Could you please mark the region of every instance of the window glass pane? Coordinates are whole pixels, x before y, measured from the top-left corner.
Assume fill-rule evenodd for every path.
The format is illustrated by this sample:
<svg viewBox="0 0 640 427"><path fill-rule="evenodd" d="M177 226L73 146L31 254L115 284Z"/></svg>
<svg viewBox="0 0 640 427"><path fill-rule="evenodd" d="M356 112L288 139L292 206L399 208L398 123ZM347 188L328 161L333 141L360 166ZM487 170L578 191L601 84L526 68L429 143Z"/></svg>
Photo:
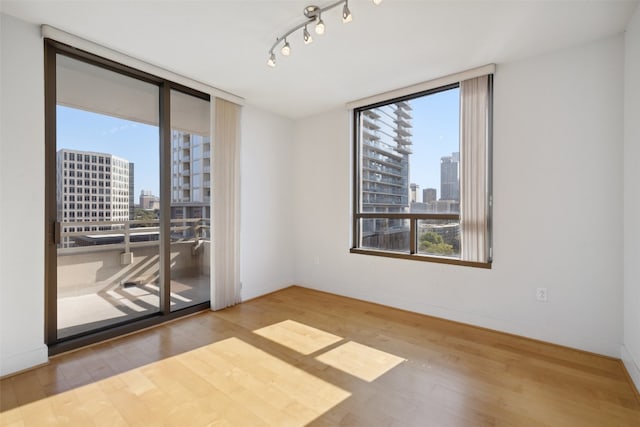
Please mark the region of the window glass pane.
<svg viewBox="0 0 640 427"><path fill-rule="evenodd" d="M459 213L460 201L459 95L459 87L412 99L410 103L413 109L413 118L412 153L410 157L410 199L412 212L441 213Z"/></svg>
<svg viewBox="0 0 640 427"><path fill-rule="evenodd" d="M411 106L405 101L363 111L360 117L361 123L361 162L362 167L361 176L361 212L377 212L392 213L409 212L409 156L411 152Z"/></svg>
<svg viewBox="0 0 640 427"><path fill-rule="evenodd" d="M211 188L210 156L205 157L205 152L210 153L211 149L210 132L210 102L172 89L171 94L171 148L172 181L171 220L171 310L173 311L210 300L211 218L210 197L203 197L203 188Z"/></svg>
<svg viewBox="0 0 640 427"><path fill-rule="evenodd" d="M460 258L460 222L457 220L417 220L417 237L418 253L426 255L439 256L454 258Z"/></svg>
<svg viewBox="0 0 640 427"><path fill-rule="evenodd" d="M126 322L158 312L159 306L159 238L157 219L153 212L145 213L144 222L138 222L138 213L134 206L134 195L143 189L159 195L159 87L64 55L57 55L56 64L57 87L56 106L56 131L58 220L61 224L61 241L57 251L57 338L65 338ZM78 176L64 185L60 176ZM59 203L66 198L83 203Z"/></svg>
<svg viewBox="0 0 640 427"><path fill-rule="evenodd" d="M360 208L363 213L376 212L459 213L460 199L459 99L459 87L362 111L360 115L361 181Z"/></svg>
<svg viewBox="0 0 640 427"><path fill-rule="evenodd" d="M360 224L361 248L370 249L409 253L410 241L410 229L409 220L405 219L400 219L368 218L366 219L360 219Z"/></svg>

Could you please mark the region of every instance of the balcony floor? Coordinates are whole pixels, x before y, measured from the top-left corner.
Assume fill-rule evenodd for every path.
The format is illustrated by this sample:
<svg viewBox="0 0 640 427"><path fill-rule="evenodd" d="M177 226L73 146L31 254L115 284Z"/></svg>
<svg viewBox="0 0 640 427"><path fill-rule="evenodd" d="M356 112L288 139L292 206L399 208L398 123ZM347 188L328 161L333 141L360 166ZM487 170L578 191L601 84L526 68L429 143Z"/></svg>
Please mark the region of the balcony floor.
<svg viewBox="0 0 640 427"><path fill-rule="evenodd" d="M142 317L157 312L159 304L159 288L157 283L153 282L126 287L115 286L100 290L94 293L69 295L64 295L58 298L58 334L59 338L69 337L74 335ZM209 276L175 278L171 282L171 310L174 311L210 300L210 280Z"/></svg>

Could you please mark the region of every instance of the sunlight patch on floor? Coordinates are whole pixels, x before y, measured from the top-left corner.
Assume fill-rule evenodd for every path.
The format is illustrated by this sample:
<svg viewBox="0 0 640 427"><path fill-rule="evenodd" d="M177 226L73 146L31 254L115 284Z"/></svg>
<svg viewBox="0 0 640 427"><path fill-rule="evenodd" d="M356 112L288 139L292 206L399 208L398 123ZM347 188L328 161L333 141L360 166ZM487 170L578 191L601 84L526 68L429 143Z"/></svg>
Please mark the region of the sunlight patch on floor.
<svg viewBox="0 0 640 427"><path fill-rule="evenodd" d="M311 354L333 344L343 340L343 338L304 324L291 320L286 320L275 324L252 331L265 338L305 355Z"/></svg>
<svg viewBox="0 0 640 427"><path fill-rule="evenodd" d="M233 337L182 354L165 359L68 391L22 405L1 414L2 425L23 421L28 425L94 425L98 420L95 416L98 412L101 425L206 425L215 424L239 426L305 426L349 397L351 393L306 372L238 338Z"/></svg>
<svg viewBox="0 0 640 427"><path fill-rule="evenodd" d="M354 342L350 341L316 357L317 360L342 371L366 381L371 382L406 360L402 358L386 352Z"/></svg>

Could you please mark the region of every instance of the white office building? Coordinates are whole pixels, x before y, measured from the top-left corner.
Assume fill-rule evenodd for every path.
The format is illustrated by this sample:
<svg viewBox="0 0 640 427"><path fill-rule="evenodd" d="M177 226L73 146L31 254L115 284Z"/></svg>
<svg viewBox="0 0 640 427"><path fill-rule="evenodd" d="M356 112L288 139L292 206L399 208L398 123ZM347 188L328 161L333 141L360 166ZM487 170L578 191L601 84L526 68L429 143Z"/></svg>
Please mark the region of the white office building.
<svg viewBox="0 0 640 427"><path fill-rule="evenodd" d="M84 231L96 231L105 227L94 226L86 223L101 221L127 221L131 219L130 203L133 177L131 173L133 166L129 161L111 154L67 149L62 149L57 152L57 202L58 218L60 222L78 222L84 223L74 227L70 226L64 227L63 231L73 232Z"/></svg>

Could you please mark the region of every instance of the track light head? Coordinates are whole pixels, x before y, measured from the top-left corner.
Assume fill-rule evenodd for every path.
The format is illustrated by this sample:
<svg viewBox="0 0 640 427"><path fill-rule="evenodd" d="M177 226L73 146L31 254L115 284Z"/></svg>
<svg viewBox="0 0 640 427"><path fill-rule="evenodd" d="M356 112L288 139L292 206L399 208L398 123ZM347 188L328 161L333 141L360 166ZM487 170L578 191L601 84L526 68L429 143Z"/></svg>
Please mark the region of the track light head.
<svg viewBox="0 0 640 427"><path fill-rule="evenodd" d="M309 44L312 43L313 40L310 34L307 29L307 25L305 25L304 28L303 35L303 39L305 44Z"/></svg>
<svg viewBox="0 0 640 427"><path fill-rule="evenodd" d="M352 16L348 6L348 1L345 1L342 14L343 23L348 23L352 21Z"/></svg>
<svg viewBox="0 0 640 427"><path fill-rule="evenodd" d="M290 45L286 39L285 40L284 44L281 50L282 55L285 56L289 56L291 52L291 50Z"/></svg>
<svg viewBox="0 0 640 427"><path fill-rule="evenodd" d="M270 67L275 68L276 64L276 58L274 53L272 52L271 52L268 60L267 63Z"/></svg>
<svg viewBox="0 0 640 427"><path fill-rule="evenodd" d="M323 35L325 31L325 25L323 21L320 16L321 15L318 15L318 19L316 24L315 29L316 34L321 35Z"/></svg>

